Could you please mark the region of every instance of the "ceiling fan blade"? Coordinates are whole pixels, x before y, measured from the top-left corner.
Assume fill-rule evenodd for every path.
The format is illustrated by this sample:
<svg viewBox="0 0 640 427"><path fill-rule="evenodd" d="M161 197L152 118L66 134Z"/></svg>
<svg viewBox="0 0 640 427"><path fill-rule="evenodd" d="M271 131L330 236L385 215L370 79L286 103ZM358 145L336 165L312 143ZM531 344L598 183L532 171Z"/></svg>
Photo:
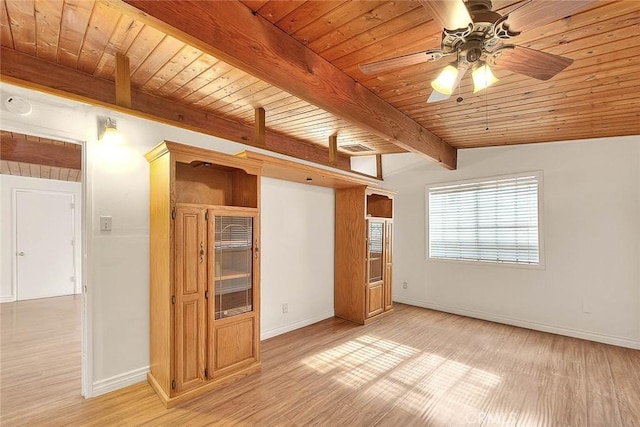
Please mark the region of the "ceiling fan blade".
<svg viewBox="0 0 640 427"><path fill-rule="evenodd" d="M531 77L541 80L548 80L573 63L572 59L520 46L499 47L494 54L490 62L492 65L513 72Z"/></svg>
<svg viewBox="0 0 640 427"><path fill-rule="evenodd" d="M446 29L451 30L466 28L472 23L471 18L463 1L461 0L419 0L420 4L428 11L430 15Z"/></svg>
<svg viewBox="0 0 640 427"><path fill-rule="evenodd" d="M397 68L404 67L425 62L435 61L445 56L450 55L437 48L436 50L430 50L387 59L366 64L359 65L360 70L365 74L380 74Z"/></svg>
<svg viewBox="0 0 640 427"><path fill-rule="evenodd" d="M596 0L573 0L561 1L529 0L529 3L524 3L521 7L517 6L514 11L508 14L507 22L512 30L521 32L529 30L563 18L573 14L598 1Z"/></svg>
<svg viewBox="0 0 640 427"><path fill-rule="evenodd" d="M459 63L458 68L458 74L455 82L452 87L452 92L457 89L461 81L468 69L470 65L467 61L462 63ZM441 101L446 100L450 98L451 94L445 94L440 92L434 89L427 100L427 103L432 103Z"/></svg>

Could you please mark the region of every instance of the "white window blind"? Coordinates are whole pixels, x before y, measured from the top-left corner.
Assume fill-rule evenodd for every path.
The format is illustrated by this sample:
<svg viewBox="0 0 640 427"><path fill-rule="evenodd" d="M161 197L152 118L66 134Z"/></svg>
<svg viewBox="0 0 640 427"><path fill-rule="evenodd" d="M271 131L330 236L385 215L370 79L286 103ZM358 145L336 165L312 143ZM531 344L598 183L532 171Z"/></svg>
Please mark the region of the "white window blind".
<svg viewBox="0 0 640 427"><path fill-rule="evenodd" d="M429 257L434 258L526 264L540 264L539 235L538 198L540 176L536 173L521 176L499 177L479 182L469 182L428 187Z"/></svg>

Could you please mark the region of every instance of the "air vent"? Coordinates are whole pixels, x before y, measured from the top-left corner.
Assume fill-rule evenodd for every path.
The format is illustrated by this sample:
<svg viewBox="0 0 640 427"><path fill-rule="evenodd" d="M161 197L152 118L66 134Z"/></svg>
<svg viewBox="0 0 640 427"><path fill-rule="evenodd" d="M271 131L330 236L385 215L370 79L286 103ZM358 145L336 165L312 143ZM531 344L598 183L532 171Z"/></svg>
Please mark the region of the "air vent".
<svg viewBox="0 0 640 427"><path fill-rule="evenodd" d="M342 145L339 147L343 150L356 153L373 151L373 149L364 145L355 143L357 144L350 144Z"/></svg>

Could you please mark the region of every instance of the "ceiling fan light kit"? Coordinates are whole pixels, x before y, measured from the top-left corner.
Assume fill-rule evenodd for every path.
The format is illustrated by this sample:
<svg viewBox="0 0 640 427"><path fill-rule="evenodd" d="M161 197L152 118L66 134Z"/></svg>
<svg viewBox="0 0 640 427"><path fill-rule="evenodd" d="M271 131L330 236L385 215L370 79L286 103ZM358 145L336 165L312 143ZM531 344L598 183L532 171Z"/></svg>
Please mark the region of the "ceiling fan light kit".
<svg viewBox="0 0 640 427"><path fill-rule="evenodd" d="M475 93L488 87L497 82L498 80L494 75L489 67L486 63L481 63L473 70L472 75L474 86L473 92Z"/></svg>
<svg viewBox="0 0 640 427"><path fill-rule="evenodd" d="M504 42L521 35L519 30L532 29L572 14L596 0L559 1L551 8L533 0L524 0L513 5L510 11L501 14L492 10L492 2L488 0L456 0L442 1L418 0L432 18L443 26L442 39L440 49L434 49L360 65L360 69L364 74L384 73L399 67L435 61L447 56L455 56L457 60L445 67L431 85L435 92L429 98L427 102L434 102L446 100L459 85L466 71L471 67L475 93L495 83L497 79L488 65L541 80L547 80L572 64L572 59Z"/></svg>
<svg viewBox="0 0 640 427"><path fill-rule="evenodd" d="M457 66L450 64L443 69L438 77L433 81L431 83L432 88L436 91L444 95L451 95L453 91L459 72Z"/></svg>

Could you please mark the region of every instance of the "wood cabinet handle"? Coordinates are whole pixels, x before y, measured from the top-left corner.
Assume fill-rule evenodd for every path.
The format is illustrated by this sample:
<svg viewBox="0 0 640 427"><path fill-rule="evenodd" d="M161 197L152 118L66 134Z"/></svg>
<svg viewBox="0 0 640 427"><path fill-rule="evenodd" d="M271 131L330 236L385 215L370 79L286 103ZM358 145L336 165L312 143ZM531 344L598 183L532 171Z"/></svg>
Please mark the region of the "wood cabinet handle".
<svg viewBox="0 0 640 427"><path fill-rule="evenodd" d="M200 242L200 263L203 263L204 261L204 249L203 242Z"/></svg>

